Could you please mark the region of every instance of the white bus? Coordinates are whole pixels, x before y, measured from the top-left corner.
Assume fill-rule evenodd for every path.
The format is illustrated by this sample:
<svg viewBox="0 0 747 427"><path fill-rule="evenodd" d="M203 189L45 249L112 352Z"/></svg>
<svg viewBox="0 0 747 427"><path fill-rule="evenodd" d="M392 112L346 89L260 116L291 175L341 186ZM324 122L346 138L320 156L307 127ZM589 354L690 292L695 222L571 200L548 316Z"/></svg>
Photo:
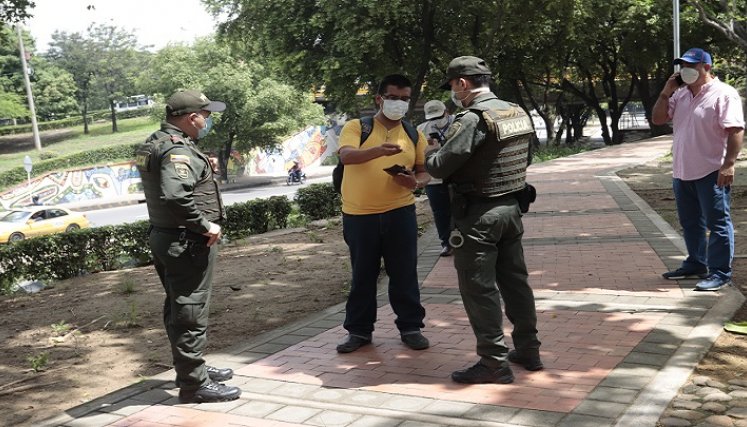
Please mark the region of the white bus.
<svg viewBox="0 0 747 427"><path fill-rule="evenodd" d="M152 106L154 103L153 99L149 96L145 95L136 95L127 97L123 100L117 101L115 103L115 111L118 112L133 110Z"/></svg>

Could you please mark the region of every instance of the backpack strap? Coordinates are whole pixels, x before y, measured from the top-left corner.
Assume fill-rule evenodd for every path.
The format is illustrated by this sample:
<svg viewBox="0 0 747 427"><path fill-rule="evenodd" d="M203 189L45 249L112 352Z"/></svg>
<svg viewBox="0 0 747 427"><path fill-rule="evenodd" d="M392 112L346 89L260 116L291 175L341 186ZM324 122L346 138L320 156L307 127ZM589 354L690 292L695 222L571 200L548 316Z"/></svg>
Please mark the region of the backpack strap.
<svg viewBox="0 0 747 427"><path fill-rule="evenodd" d="M360 145L362 146L364 142L368 139L373 130L374 122L373 116L365 116L360 118L361 128L361 132ZM417 129L409 121L402 120L401 122L406 133L413 143L413 144L417 145L419 137Z"/></svg>

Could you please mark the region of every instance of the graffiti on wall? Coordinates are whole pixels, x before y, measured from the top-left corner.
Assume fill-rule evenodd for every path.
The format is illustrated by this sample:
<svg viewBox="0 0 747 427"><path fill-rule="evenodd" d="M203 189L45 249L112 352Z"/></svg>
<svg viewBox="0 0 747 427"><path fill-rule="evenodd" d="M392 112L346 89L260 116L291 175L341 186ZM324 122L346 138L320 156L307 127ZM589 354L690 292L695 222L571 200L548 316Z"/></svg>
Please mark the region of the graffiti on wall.
<svg viewBox="0 0 747 427"><path fill-rule="evenodd" d="M315 126L310 126L282 143L277 151L264 151L256 149L248 153L246 170L249 175L265 175L278 176L286 174L291 167L294 160L299 162L302 168L306 169L318 166L327 152L327 147L323 127Z"/></svg>
<svg viewBox="0 0 747 427"><path fill-rule="evenodd" d="M5 207L10 208L26 206L30 205L32 196L38 196L40 202L46 205L52 205L106 198L118 197L136 193L143 192L139 174L133 162L125 162L101 167L48 173L31 181L31 185L25 184L20 185L1 195L0 200Z"/></svg>
<svg viewBox="0 0 747 427"><path fill-rule="evenodd" d="M14 208L31 205L31 196L38 196L40 202L46 205L53 205L119 197L142 192L141 176L132 162L124 162L101 167L48 173L32 180L30 185L21 184L0 195L0 203L7 208ZM256 149L246 154L233 152L229 161L229 172L234 174L241 168L242 174L280 176L285 175L295 159L299 162L302 168L307 169L318 166L325 157L330 154L325 137L326 127L310 126L282 143L276 151L261 151Z"/></svg>

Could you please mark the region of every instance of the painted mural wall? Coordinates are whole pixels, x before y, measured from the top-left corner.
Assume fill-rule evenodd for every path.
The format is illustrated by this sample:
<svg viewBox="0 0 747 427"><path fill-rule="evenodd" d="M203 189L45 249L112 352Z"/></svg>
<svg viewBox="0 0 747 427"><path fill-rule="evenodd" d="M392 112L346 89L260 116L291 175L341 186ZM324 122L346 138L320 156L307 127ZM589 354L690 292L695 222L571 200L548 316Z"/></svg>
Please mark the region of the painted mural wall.
<svg viewBox="0 0 747 427"><path fill-rule="evenodd" d="M326 127L310 126L282 143L278 151L263 151L256 149L249 152L246 156L246 173L251 176L284 176L292 166L294 160L298 161L303 169L308 169L319 165L329 152L325 137Z"/></svg>
<svg viewBox="0 0 747 427"><path fill-rule="evenodd" d="M120 197L143 192L140 176L132 161L99 167L50 173L33 179L30 186L24 183L0 195L0 203L7 208L21 207L31 205L31 196L38 196L41 203L51 205ZM265 176L284 176L296 159L306 171L319 165L325 157L335 152L336 148L327 146L328 139L334 145L336 140L332 140L328 127L310 126L283 142L277 151L267 151L253 150L248 153L233 153L229 162L229 173L234 175Z"/></svg>
<svg viewBox="0 0 747 427"><path fill-rule="evenodd" d="M40 202L46 205L52 205L106 198L112 198L142 192L142 188L139 174L133 162L125 162L101 167L48 173L31 181L30 187L26 184L18 185L11 190L0 195L0 202L7 208L26 206L30 204L32 196L38 196Z"/></svg>

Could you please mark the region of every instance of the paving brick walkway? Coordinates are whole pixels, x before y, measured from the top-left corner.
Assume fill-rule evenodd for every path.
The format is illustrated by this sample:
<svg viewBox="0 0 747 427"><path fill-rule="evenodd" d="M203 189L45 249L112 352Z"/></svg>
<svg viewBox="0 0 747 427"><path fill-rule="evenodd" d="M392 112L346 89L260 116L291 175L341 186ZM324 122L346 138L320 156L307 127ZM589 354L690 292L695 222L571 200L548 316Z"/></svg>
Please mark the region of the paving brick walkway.
<svg viewBox="0 0 747 427"><path fill-rule="evenodd" d="M668 151L672 140L662 138L603 149L532 166L528 178L537 188L539 198L525 218L525 256L537 302L544 371L528 372L516 366L513 385L461 385L450 382L449 373L475 363L475 340L460 300L451 258L438 258L439 246L433 229L421 237L419 263L423 302L427 312L425 332L433 346L425 351L411 351L401 344L385 294L380 294L380 310L373 344L351 354L337 355L334 346L345 334L341 326L345 305L338 305L312 317L261 336L221 354L208 354L211 364L235 368L236 376L228 383L242 387L242 399L220 404L178 405L172 371L71 409L46 424L57 426L338 426L342 427L491 426L652 426L721 330L722 323L740 306L743 296L732 287L713 295L692 292L693 281L669 282L660 278L660 272L680 265L684 246L675 232L615 176L614 171L661 156Z"/></svg>

